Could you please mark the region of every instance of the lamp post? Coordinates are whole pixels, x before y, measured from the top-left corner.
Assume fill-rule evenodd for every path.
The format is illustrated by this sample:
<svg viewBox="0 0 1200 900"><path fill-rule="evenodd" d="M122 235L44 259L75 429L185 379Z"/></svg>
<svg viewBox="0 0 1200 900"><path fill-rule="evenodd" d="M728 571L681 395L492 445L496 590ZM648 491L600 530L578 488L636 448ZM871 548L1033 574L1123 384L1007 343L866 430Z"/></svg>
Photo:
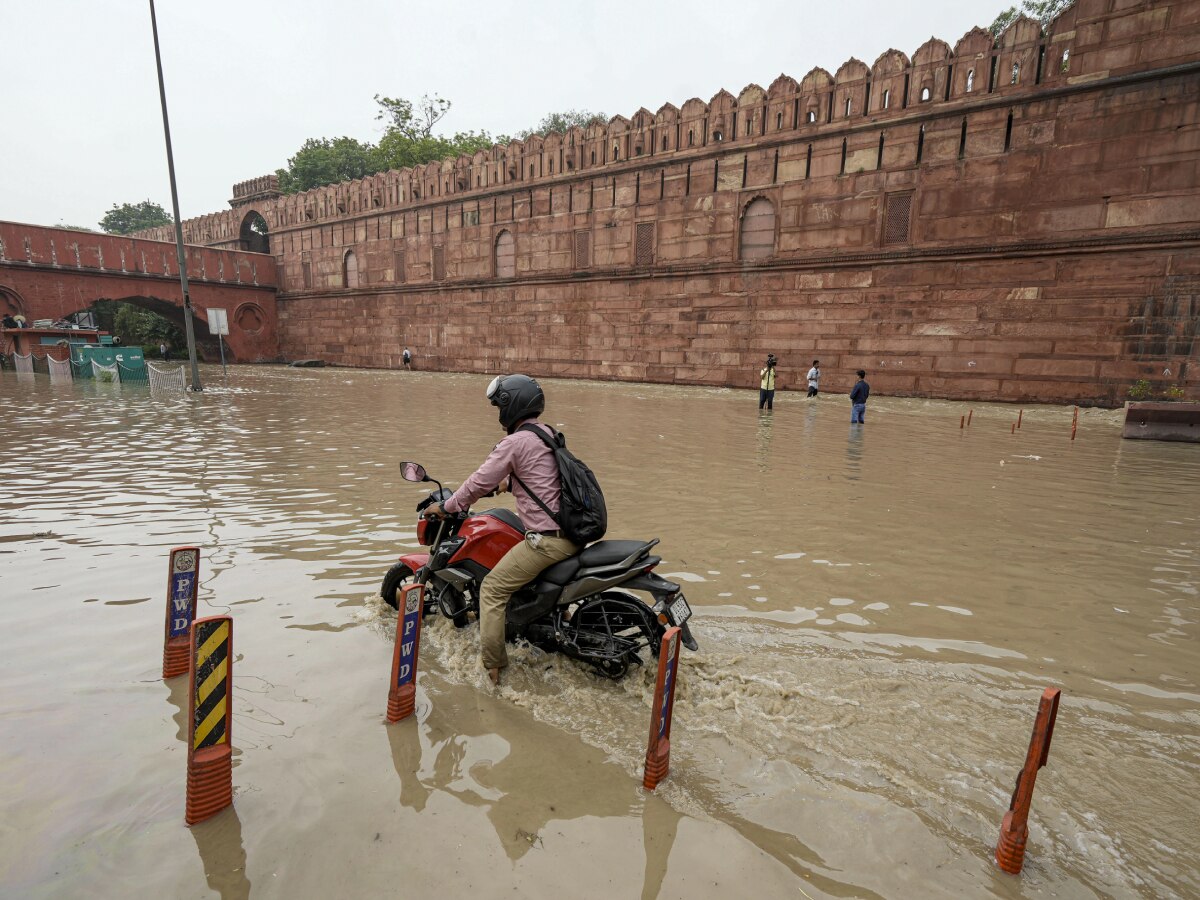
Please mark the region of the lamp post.
<svg viewBox="0 0 1200 900"><path fill-rule="evenodd" d="M191 388L195 393L202 390L199 374L193 320L193 310L189 290L182 228L173 160L173 156L155 12L154 0L149 0L161 106L162 112L175 231L177 255L184 309L184 321L191 371Z"/></svg>

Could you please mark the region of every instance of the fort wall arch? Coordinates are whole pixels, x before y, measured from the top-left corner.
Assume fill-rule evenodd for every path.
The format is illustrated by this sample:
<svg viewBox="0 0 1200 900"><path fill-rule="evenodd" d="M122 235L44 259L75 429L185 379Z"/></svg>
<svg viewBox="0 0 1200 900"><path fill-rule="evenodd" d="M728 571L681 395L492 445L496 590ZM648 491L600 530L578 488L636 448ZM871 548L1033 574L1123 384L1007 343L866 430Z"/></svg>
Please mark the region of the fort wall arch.
<svg viewBox="0 0 1200 900"><path fill-rule="evenodd" d="M256 209L251 209L243 216L239 230L239 237L240 249L249 252L265 254L270 254L269 228L266 218Z"/></svg>

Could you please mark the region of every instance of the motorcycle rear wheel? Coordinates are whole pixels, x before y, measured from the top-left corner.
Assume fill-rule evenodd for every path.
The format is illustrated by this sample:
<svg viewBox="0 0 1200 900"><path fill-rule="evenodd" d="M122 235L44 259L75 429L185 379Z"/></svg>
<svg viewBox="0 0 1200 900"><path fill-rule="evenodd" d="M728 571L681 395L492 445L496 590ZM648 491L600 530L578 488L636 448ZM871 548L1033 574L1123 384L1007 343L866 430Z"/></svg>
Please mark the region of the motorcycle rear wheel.
<svg viewBox="0 0 1200 900"><path fill-rule="evenodd" d="M574 611L569 621L563 623L562 630L575 651L571 654L593 666L600 673L614 680L624 677L631 664L640 665L642 661L640 651L649 647L652 656L657 654L662 629L652 611L636 597L621 591L606 591L583 601Z"/></svg>

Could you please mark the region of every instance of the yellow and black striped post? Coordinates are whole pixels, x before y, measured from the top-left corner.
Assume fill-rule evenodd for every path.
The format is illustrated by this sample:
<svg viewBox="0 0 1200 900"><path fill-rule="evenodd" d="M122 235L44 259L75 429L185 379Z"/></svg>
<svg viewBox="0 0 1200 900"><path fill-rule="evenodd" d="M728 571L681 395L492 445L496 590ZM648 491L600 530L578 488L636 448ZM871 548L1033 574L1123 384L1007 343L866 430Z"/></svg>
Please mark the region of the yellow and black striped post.
<svg viewBox="0 0 1200 900"><path fill-rule="evenodd" d="M189 732L187 790L185 820L190 826L208 818L232 804L232 759L231 742L232 700L232 619L226 615L196 619L192 624L189 678Z"/></svg>

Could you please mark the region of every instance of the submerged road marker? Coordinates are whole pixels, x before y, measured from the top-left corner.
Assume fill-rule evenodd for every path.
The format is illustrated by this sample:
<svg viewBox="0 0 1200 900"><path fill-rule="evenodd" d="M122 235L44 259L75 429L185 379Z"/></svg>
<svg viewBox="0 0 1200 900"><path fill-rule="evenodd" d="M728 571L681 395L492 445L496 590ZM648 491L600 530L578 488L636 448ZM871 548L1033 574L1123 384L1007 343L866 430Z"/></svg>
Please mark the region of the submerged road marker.
<svg viewBox="0 0 1200 900"><path fill-rule="evenodd" d="M968 413L966 423L968 427L970 427L973 414L973 409L970 409Z"/></svg>
<svg viewBox="0 0 1200 900"><path fill-rule="evenodd" d="M669 774L670 738L678 661L682 630L678 626L667 629L661 640L658 670L655 689L651 726L645 762L643 787L651 791Z"/></svg>
<svg viewBox="0 0 1200 900"><path fill-rule="evenodd" d="M231 737L232 710L232 619L228 615L195 619L190 632L191 657L189 685L188 765L185 822L192 825L209 818L232 803L232 760Z"/></svg>
<svg viewBox="0 0 1200 900"><path fill-rule="evenodd" d="M1023 409L1019 410L1019 415L1017 423L1017 428L1020 430L1023 417Z"/></svg>
<svg viewBox="0 0 1200 900"><path fill-rule="evenodd" d="M964 416L960 416L960 430L962 430L965 426L966 417Z"/></svg>
<svg viewBox="0 0 1200 900"><path fill-rule="evenodd" d="M416 677L424 600L424 586L419 584L403 586L401 593L393 658L387 708L388 723L400 721L415 711Z"/></svg>
<svg viewBox="0 0 1200 900"><path fill-rule="evenodd" d="M995 851L995 859L1002 870L1011 874L1018 874L1022 869L1028 834L1027 822L1038 770L1047 763L1061 692L1058 688L1046 688L1042 694L1024 767L1018 776L1008 812L1003 817L999 841Z"/></svg>
<svg viewBox="0 0 1200 900"><path fill-rule="evenodd" d="M189 669L190 649L190 629L196 613L200 554L199 547L180 547L170 551L165 622L162 678L166 679L187 673Z"/></svg>

